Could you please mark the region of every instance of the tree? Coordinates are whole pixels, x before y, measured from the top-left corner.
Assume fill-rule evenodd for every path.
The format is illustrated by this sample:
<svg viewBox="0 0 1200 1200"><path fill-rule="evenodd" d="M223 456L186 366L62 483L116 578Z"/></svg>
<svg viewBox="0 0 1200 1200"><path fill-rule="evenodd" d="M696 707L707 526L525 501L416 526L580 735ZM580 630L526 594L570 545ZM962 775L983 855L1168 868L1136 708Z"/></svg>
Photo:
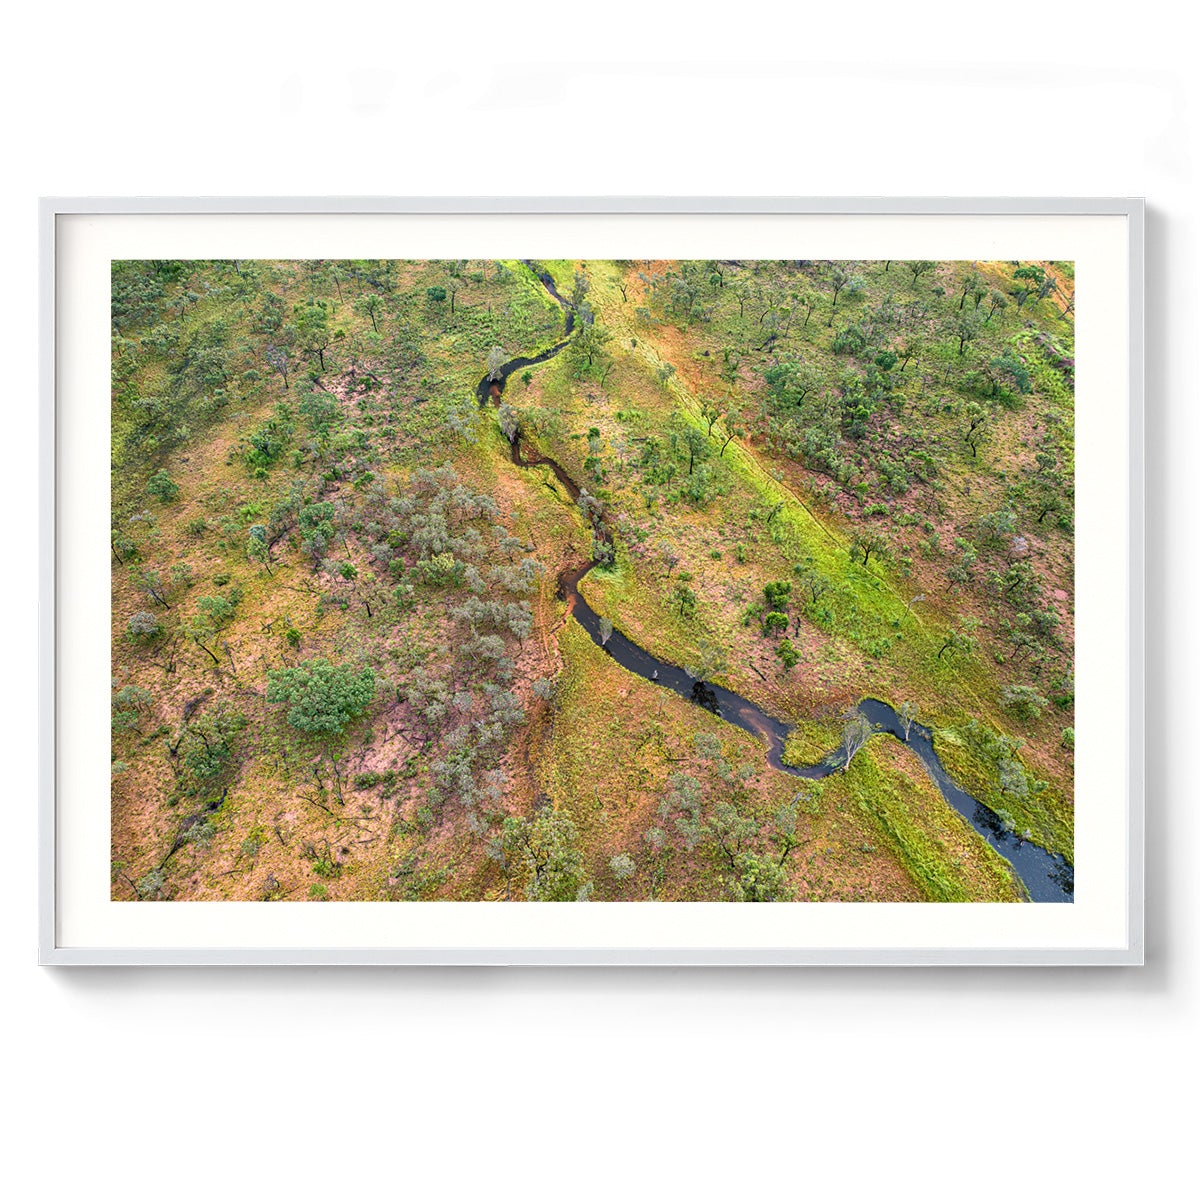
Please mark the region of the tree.
<svg viewBox="0 0 1200 1200"><path fill-rule="evenodd" d="M966 346L977 338L982 329L983 321L977 310L972 310L960 314L956 319L953 326L953 334L958 340L958 352L959 356L965 355Z"/></svg>
<svg viewBox="0 0 1200 1200"><path fill-rule="evenodd" d="M843 730L841 748L844 754L843 772L847 772L853 758L866 744L873 732L870 722L857 710L853 710L847 716Z"/></svg>
<svg viewBox="0 0 1200 1200"><path fill-rule="evenodd" d="M567 813L547 808L532 820L520 817L506 817L500 837L500 857L512 867L521 864L526 872L526 898L535 902L572 902L586 899L591 889L583 869L583 857L577 847L578 837L576 826Z"/></svg>
<svg viewBox="0 0 1200 1200"><path fill-rule="evenodd" d="M302 732L327 735L340 733L348 723L360 714L374 698L376 687L375 673L369 666L356 673L351 666L335 666L322 657L301 662L298 666L268 672L267 701L288 704L287 722Z"/></svg>
<svg viewBox="0 0 1200 1200"><path fill-rule="evenodd" d="M824 377L820 371L811 364L795 360L787 360L769 367L762 373L771 395L781 403L791 407L800 407L808 395L821 385Z"/></svg>
<svg viewBox="0 0 1200 1200"><path fill-rule="evenodd" d="M267 362L282 378L286 391L289 387L289 357L287 348L273 344L268 344L264 352L264 356Z"/></svg>
<svg viewBox="0 0 1200 1200"><path fill-rule="evenodd" d="M970 274L964 280L962 286L962 292L958 308L962 312L967 295L982 288L982 282L978 275ZM974 307L978 308L978 301Z"/></svg>
<svg viewBox="0 0 1200 1200"><path fill-rule="evenodd" d="M702 461L709 456L709 446L704 434L693 426L686 425L683 432L683 444L688 456L688 476L692 475L697 461Z"/></svg>
<svg viewBox="0 0 1200 1200"><path fill-rule="evenodd" d="M791 889L781 863L749 849L738 856L735 865L735 872L729 880L730 893L735 900L743 902L778 902L792 899Z"/></svg>
<svg viewBox="0 0 1200 1200"><path fill-rule="evenodd" d="M899 369L903 374L910 360L919 357L923 349L923 343L920 337L916 335L909 335L897 347L897 356L900 361Z"/></svg>
<svg viewBox="0 0 1200 1200"><path fill-rule="evenodd" d="M569 295L568 302L572 308L578 310L583 303L590 290L590 281L583 271L575 270L571 290Z"/></svg>
<svg viewBox="0 0 1200 1200"><path fill-rule="evenodd" d="M945 633L942 644L937 656L939 660L949 651L967 655L973 653L978 647L978 643L973 634L979 623L978 619L959 617L959 628L949 630Z"/></svg>
<svg viewBox="0 0 1200 1200"><path fill-rule="evenodd" d="M1002 689L1000 701L1002 707L1011 712L1021 720L1026 721L1038 718L1050 702L1033 687L1026 685L1007 685Z"/></svg>
<svg viewBox="0 0 1200 1200"><path fill-rule="evenodd" d="M506 360L504 348L495 344L490 350L486 358L487 377L489 381L501 380L502 374L501 369Z"/></svg>
<svg viewBox="0 0 1200 1200"><path fill-rule="evenodd" d="M742 435L746 432L741 413L731 407L724 417L725 428L720 450L719 457L723 458L726 449L732 440Z"/></svg>
<svg viewBox="0 0 1200 1200"><path fill-rule="evenodd" d="M497 414L501 430L507 440L512 443L519 437L521 430L520 421L518 412L505 402L501 402Z"/></svg>
<svg viewBox="0 0 1200 1200"><path fill-rule="evenodd" d="M811 566L797 563L794 569L800 587L809 593L812 603L816 603L822 594L829 590L832 585L828 579Z"/></svg>
<svg viewBox="0 0 1200 1200"><path fill-rule="evenodd" d="M977 457L978 446L989 436L991 415L989 411L977 403L971 402L966 405L963 418L964 422L963 442L970 447L972 458Z"/></svg>
<svg viewBox="0 0 1200 1200"><path fill-rule="evenodd" d="M988 372L992 385L992 396L1001 395L1002 389L1006 384L1016 389L1018 393L1025 395L1032 391L1031 375L1024 361L1008 349L1004 353L991 359L989 363Z"/></svg>
<svg viewBox="0 0 1200 1200"><path fill-rule="evenodd" d="M886 539L882 533L877 530L869 528L856 529L851 539L850 550L851 559L855 559L861 554L863 567L867 566L871 555L875 554L878 559L884 557L887 547Z"/></svg>
<svg viewBox="0 0 1200 1200"><path fill-rule="evenodd" d="M764 586L764 599L771 610L782 612L786 610L791 598L792 586L792 580L770 582Z"/></svg>
<svg viewBox="0 0 1200 1200"><path fill-rule="evenodd" d="M1062 477L1055 471L1044 471L1037 473L1032 482L1032 493L1031 497L1032 507L1037 513L1036 522L1041 525L1047 515L1060 511L1064 504L1064 498L1062 492Z"/></svg>
<svg viewBox="0 0 1200 1200"><path fill-rule="evenodd" d="M728 662L725 652L721 646L706 639L700 642L697 653L685 666L685 670L691 679L705 683L728 671Z"/></svg>
<svg viewBox="0 0 1200 1200"><path fill-rule="evenodd" d="M146 492L164 503L173 503L179 498L180 488L167 474L165 470L160 469L151 477L146 486Z"/></svg>
<svg viewBox="0 0 1200 1200"><path fill-rule="evenodd" d="M712 437L715 424L725 415L725 405L720 400L712 398L704 398L701 403L701 415L706 424L708 437Z"/></svg>
<svg viewBox="0 0 1200 1200"><path fill-rule="evenodd" d="M306 303L297 307L294 324L300 349L310 357L316 355L319 361L321 372L325 370L324 353L333 338L328 323L327 305L325 301L311 299Z"/></svg>
<svg viewBox="0 0 1200 1200"><path fill-rule="evenodd" d="M903 733L905 742L909 741L911 727L918 713L917 705L912 701L904 700L896 711L899 723Z"/></svg>
<svg viewBox="0 0 1200 1200"><path fill-rule="evenodd" d="M750 847L758 832L758 825L753 819L738 811L735 805L727 801L720 801L713 808L708 830L712 837L718 858L723 860L723 865L735 878L739 872L739 858Z"/></svg>
<svg viewBox="0 0 1200 1200"><path fill-rule="evenodd" d="M245 715L224 703L218 703L217 707L203 711L184 726L173 752L179 759L185 772L186 790L196 793L211 794L227 781L234 763L233 759L238 734L249 724Z"/></svg>
<svg viewBox="0 0 1200 1200"><path fill-rule="evenodd" d="M612 335L609 330L589 318L583 321L579 327L574 340L574 352L584 360L586 367L590 369L600 361L607 361L608 357L605 348L611 340Z"/></svg>
<svg viewBox="0 0 1200 1200"><path fill-rule="evenodd" d="M212 659L214 665L219 665L219 660L209 645L222 626L232 619L241 598L241 590L235 587L226 595L202 596L197 603L197 610L190 618L184 629L186 636Z"/></svg>
<svg viewBox="0 0 1200 1200"><path fill-rule="evenodd" d="M250 559L263 565L269 575L272 574L269 537L267 527L256 523L249 528L247 536L247 554Z"/></svg>
<svg viewBox="0 0 1200 1200"><path fill-rule="evenodd" d="M354 306L356 311L369 317L374 332L378 333L377 315L383 311L384 305L383 299L378 293L371 291L364 294L357 299Z"/></svg>
<svg viewBox="0 0 1200 1200"><path fill-rule="evenodd" d="M1018 607L1025 607L1040 596L1041 586L1035 571L1027 560L1012 562L1001 575L993 573L988 578L1007 601L1014 603Z"/></svg>
<svg viewBox="0 0 1200 1200"><path fill-rule="evenodd" d="M123 730L137 729L142 714L151 710L153 698L151 692L135 685L126 685L118 690L112 697L112 725L114 730Z"/></svg>
<svg viewBox="0 0 1200 1200"><path fill-rule="evenodd" d="M826 326L831 328L836 310L838 299L840 294L850 281L851 277L848 271L840 265L834 264L829 275L829 281L832 291L832 301L830 315Z"/></svg>
<svg viewBox="0 0 1200 1200"><path fill-rule="evenodd" d="M798 826L799 806L802 793L798 793L776 810L773 819L775 830L770 839L782 850L778 862L781 867L792 851L801 844L798 834ZM815 801L810 801L810 812Z"/></svg>
<svg viewBox="0 0 1200 1200"><path fill-rule="evenodd" d="M931 270L937 265L935 261L929 260L916 260L906 263L912 275L913 286L915 287L920 276Z"/></svg>
<svg viewBox="0 0 1200 1200"><path fill-rule="evenodd" d="M697 601L696 594L686 581L681 580L676 583L671 595L672 603L677 606L682 617L689 618L695 616Z"/></svg>
<svg viewBox="0 0 1200 1200"><path fill-rule="evenodd" d="M131 582L136 590L149 597L162 608L169 610L171 606L167 601L167 586L163 581L158 571L143 568L131 567L130 572Z"/></svg>
<svg viewBox="0 0 1200 1200"><path fill-rule="evenodd" d="M987 324L997 312L1002 310L1007 307L1007 298L1004 293L996 289L992 289L989 294L989 309L986 317L984 323Z"/></svg>

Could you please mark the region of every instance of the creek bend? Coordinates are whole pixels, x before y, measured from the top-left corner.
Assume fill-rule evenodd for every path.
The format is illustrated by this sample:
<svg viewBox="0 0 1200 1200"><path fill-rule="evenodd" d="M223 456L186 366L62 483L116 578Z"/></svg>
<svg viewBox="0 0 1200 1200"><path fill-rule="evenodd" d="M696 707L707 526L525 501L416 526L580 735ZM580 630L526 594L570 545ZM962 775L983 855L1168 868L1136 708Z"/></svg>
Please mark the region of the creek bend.
<svg viewBox="0 0 1200 1200"><path fill-rule="evenodd" d="M766 742L768 765L779 771L815 781L843 768L846 752L839 744L819 762L811 765L788 765L782 759L791 727L739 694L714 683L697 680L683 668L660 659L614 628L607 640L601 636L600 619L579 591L580 580L601 561L597 560L563 568L558 575L558 595L591 639L626 670L672 691ZM1016 835L993 810L957 785L945 769L934 747L932 729L914 722L906 736L898 713L884 701L867 696L856 706L877 733L893 736L915 754L948 804L1007 861L1032 902L1073 902L1075 872L1066 859ZM557 356L569 343L578 317L573 306L559 295L550 273L522 259L562 309L565 317L564 337L548 349L532 357L514 357L480 380L475 392L481 406L500 403L509 375ZM509 439L513 463L524 468L548 466L574 502L580 500L581 488L557 461L525 447L519 427ZM596 538L610 544L613 537L602 516L591 516Z"/></svg>

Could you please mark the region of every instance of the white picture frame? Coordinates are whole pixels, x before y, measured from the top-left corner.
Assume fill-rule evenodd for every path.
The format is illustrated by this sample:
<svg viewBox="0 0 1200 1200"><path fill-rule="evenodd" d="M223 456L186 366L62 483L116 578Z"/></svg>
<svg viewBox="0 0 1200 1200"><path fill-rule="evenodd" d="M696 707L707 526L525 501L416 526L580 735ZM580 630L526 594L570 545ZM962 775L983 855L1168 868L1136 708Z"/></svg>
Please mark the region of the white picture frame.
<svg viewBox="0 0 1200 1200"><path fill-rule="evenodd" d="M501 965L1139 965L1143 960L1144 723L1143 342L1144 203L1141 199L796 198L47 198L40 211L40 788L39 948L46 965L496 964ZM97 451L79 432L90 419L77 383L87 320L81 271L118 255L112 247L138 246L143 257L305 257L306 239L332 237L338 245L380 247L373 257L399 257L393 245L412 248L422 239L469 238L473 257L498 237L581 238L602 249L615 238L697 245L725 230L756 248L792 230L862 253L794 253L793 257L908 257L911 244L952 248L931 258L1038 258L1008 251L1025 244L1081 247L1045 257L1095 259L1080 281L1079 317L1105 336L1080 340L1080 378L1105 355L1121 369L1106 373L1105 423L1077 441L1078 470L1124 483L1108 499L1120 520L1106 522L1106 566L1112 595L1090 597L1096 616L1079 624L1106 644L1077 644L1078 662L1097 664L1094 737L1080 719L1078 761L1091 756L1103 823L1079 850L1095 847L1096 872L1079 858L1080 885L1074 905L355 905L166 904L117 906L98 888L85 845L108 856L98 832L108 817L81 801L87 779L85 742L109 733L88 716L76 680L78 631L98 593L76 585L78 515L90 504L108 506L107 461L90 474L74 456ZM440 910L418 928L367 910ZM1088 544L1081 521L1079 581L1085 587L1100 547ZM372 933L360 936L337 910L353 910ZM121 926L109 907L147 913Z"/></svg>

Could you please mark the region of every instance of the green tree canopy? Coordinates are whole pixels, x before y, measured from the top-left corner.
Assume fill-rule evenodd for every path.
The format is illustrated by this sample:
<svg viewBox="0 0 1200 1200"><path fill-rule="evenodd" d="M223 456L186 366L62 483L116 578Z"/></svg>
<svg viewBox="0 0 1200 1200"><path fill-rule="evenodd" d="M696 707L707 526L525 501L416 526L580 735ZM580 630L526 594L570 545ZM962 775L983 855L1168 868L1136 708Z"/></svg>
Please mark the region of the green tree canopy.
<svg viewBox="0 0 1200 1200"><path fill-rule="evenodd" d="M289 705L287 717L289 724L303 732L326 734L339 734L348 723L362 712L374 697L376 685L375 672L368 667L357 673L350 666L336 666L321 658L304 661L297 666L268 672L267 700L271 703L285 703Z"/></svg>

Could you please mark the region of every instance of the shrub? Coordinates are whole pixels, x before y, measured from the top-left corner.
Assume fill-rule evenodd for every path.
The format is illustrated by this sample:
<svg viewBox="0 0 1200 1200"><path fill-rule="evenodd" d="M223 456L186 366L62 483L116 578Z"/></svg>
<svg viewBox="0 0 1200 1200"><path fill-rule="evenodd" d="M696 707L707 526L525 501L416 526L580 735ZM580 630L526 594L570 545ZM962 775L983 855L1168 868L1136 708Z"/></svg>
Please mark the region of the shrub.
<svg viewBox="0 0 1200 1200"><path fill-rule="evenodd" d="M433 587L457 586L461 582L464 572L464 565L456 561L453 554L446 552L434 554L432 558L420 560L417 565L426 583Z"/></svg>
<svg viewBox="0 0 1200 1200"><path fill-rule="evenodd" d="M180 494L180 488L167 474L164 470L160 469L151 477L146 486L147 493L159 499L164 503L172 503L178 499Z"/></svg>
<svg viewBox="0 0 1200 1200"><path fill-rule="evenodd" d="M1002 689L1000 702L1002 707L1022 720L1037 719L1050 702L1033 687L1026 685L1007 685Z"/></svg>
<svg viewBox="0 0 1200 1200"><path fill-rule="evenodd" d="M833 340L831 347L834 353L857 355L864 353L867 342L866 336L858 326L850 325L838 331Z"/></svg>
<svg viewBox="0 0 1200 1200"><path fill-rule="evenodd" d="M126 685L114 694L112 701L112 724L114 730L133 729L137 727L141 712L149 709L153 699L150 692L135 685Z"/></svg>
<svg viewBox="0 0 1200 1200"><path fill-rule="evenodd" d="M786 614L776 611L767 612L763 626L765 635L770 636L778 632L785 632L789 624L789 620Z"/></svg>
<svg viewBox="0 0 1200 1200"><path fill-rule="evenodd" d="M792 589L792 581L786 580L768 583L764 589L764 596L767 604L771 610L778 612L785 611L790 600Z"/></svg>
<svg viewBox="0 0 1200 1200"><path fill-rule="evenodd" d="M632 858L628 854L623 853L611 856L609 865L614 877L620 881L624 881L630 878L636 871L636 866Z"/></svg>
<svg viewBox="0 0 1200 1200"><path fill-rule="evenodd" d="M149 639L155 637L160 631L160 624L156 615L148 611L140 611L135 613L129 618L128 627L130 636L135 639Z"/></svg>
<svg viewBox="0 0 1200 1200"><path fill-rule="evenodd" d="M794 646L790 639L784 638L776 649L776 653L780 660L784 670L790 670L800 662L801 656Z"/></svg>

